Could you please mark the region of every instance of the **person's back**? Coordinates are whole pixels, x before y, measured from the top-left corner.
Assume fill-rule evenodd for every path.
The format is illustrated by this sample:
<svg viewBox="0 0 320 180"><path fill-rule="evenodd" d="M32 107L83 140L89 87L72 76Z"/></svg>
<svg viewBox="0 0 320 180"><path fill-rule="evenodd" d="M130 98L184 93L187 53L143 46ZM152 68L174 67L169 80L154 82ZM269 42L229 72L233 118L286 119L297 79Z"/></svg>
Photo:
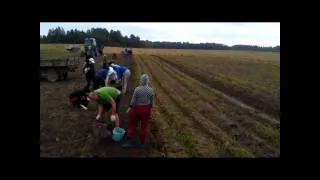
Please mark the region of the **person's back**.
<svg viewBox="0 0 320 180"><path fill-rule="evenodd" d="M153 88L152 88L148 85L149 79L147 75L142 75L140 78L139 86L135 88L131 103L130 104L131 106L138 105L151 105L151 107L153 103L154 93Z"/></svg>
<svg viewBox="0 0 320 180"><path fill-rule="evenodd" d="M115 54L114 52L111 58L111 59L115 61L117 58L116 52Z"/></svg>
<svg viewBox="0 0 320 180"><path fill-rule="evenodd" d="M116 71L119 78L122 78L123 74L128 68L124 66L114 65L112 63L111 67Z"/></svg>
<svg viewBox="0 0 320 180"><path fill-rule="evenodd" d="M99 95L99 103L104 104L108 103L109 101L110 103L110 98L116 99L120 93L120 91L114 87L104 87L100 88L94 91Z"/></svg>
<svg viewBox="0 0 320 180"><path fill-rule="evenodd" d="M109 65L107 63L103 63L102 67L103 69L107 69L108 70L109 69Z"/></svg>
<svg viewBox="0 0 320 180"><path fill-rule="evenodd" d="M103 80L105 79L108 73L108 70L103 68L99 69L96 73L96 77L97 77Z"/></svg>
<svg viewBox="0 0 320 180"><path fill-rule="evenodd" d="M144 146L145 139L149 131L149 123L151 119L151 112L153 107L154 97L154 93L152 88L148 86L148 84L149 78L147 74L143 74L140 78L139 86L135 88L127 113L129 113L130 111L129 117L129 121L127 129L127 140L125 144L123 144L123 147L132 147L133 145L133 141L132 141L134 133L136 129L137 123L139 122L141 123L140 132L140 141L142 146Z"/></svg>

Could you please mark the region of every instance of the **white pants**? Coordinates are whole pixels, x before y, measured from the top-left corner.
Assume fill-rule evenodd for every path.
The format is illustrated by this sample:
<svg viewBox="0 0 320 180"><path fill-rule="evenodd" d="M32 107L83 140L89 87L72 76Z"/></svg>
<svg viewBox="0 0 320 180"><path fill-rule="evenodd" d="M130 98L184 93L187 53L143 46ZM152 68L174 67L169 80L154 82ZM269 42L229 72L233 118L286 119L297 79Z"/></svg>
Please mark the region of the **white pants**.
<svg viewBox="0 0 320 180"><path fill-rule="evenodd" d="M121 82L122 86L122 93L126 93L128 82L130 78L131 73L129 69L128 69L123 73Z"/></svg>

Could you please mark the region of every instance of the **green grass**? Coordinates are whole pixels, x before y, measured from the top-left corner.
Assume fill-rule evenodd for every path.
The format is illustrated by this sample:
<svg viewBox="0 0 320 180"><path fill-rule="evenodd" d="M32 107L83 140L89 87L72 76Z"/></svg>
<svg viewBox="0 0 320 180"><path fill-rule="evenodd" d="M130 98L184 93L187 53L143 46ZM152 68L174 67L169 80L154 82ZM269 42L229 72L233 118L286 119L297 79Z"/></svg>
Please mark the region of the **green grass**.
<svg viewBox="0 0 320 180"><path fill-rule="evenodd" d="M76 57L80 56L80 52L72 53L71 53L66 50L65 49L66 44L40 44L40 59L44 59L59 58L66 58L70 56L75 57L76 55Z"/></svg>

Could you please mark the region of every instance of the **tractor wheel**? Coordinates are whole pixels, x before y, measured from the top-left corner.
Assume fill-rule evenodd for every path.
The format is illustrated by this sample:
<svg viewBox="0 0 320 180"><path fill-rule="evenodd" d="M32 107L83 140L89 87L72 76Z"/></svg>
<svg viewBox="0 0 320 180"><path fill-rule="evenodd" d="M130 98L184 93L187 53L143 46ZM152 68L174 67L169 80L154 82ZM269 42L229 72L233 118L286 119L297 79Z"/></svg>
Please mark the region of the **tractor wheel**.
<svg viewBox="0 0 320 180"><path fill-rule="evenodd" d="M47 80L50 82L56 82L59 78L58 74L55 70L51 69L47 71Z"/></svg>

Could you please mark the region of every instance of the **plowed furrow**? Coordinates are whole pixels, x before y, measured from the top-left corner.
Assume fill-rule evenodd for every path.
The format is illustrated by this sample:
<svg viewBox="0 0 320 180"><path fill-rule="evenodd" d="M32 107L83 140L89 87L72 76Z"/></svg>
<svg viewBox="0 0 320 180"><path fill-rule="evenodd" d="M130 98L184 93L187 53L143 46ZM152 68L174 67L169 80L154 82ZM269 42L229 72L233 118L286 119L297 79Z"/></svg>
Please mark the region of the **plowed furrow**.
<svg viewBox="0 0 320 180"><path fill-rule="evenodd" d="M245 150L246 148L242 146L241 147L235 143L229 138L218 128L211 123L205 120L205 119L200 113L191 111L190 109L186 109L186 106L182 107L185 100L180 97L182 93L177 91L178 86L172 87L172 83L164 78L163 73L159 71L160 69L153 63L151 63L151 59L148 58L148 60L143 60L145 64L151 71L149 71L152 76L152 81L157 82L158 86L164 91L171 100L171 103L168 99L168 103L174 104L184 115L184 119L174 119L179 122L187 120L188 123L194 131L197 129L199 135L204 136L203 132L207 133L206 134L206 138L210 141L218 146L220 150L221 156L234 155L232 156L236 155L230 153L236 153L235 151L241 149L244 151L242 152L236 152L239 153L243 153L242 156L250 156L250 153ZM175 109L174 112L178 112ZM161 76L161 81L159 80ZM161 98L158 100L161 101Z"/></svg>
<svg viewBox="0 0 320 180"><path fill-rule="evenodd" d="M242 109L237 106L228 103L224 103L221 99L216 98L214 93L211 92L210 89L203 88L200 83L187 75L179 71L165 62L157 61L153 61L164 71L169 75L175 79L175 80L180 82L183 86L191 92L198 95L201 100L205 103L209 104L215 110L226 114L230 118L234 121L238 123L256 135L265 140L270 144L275 147L279 147L279 139L280 135L279 134L278 127L274 130L272 126L268 124L264 124L257 121L258 117L251 114L247 113L247 111ZM230 126L235 126L238 124L230 124Z"/></svg>
<svg viewBox="0 0 320 180"><path fill-rule="evenodd" d="M197 95L192 93L181 85L180 82L175 80L161 69L162 68L155 64L154 60L151 58L147 61L147 64L152 64L154 74L161 77L162 82L166 82L166 84L174 85L174 90L170 89L168 85L164 87L169 90L168 95L175 94L174 99L178 100L177 106L184 106L181 104L186 104L186 102L192 102L186 107L184 107L186 113L194 111L193 113L197 112L203 116L207 121L213 122L224 131L231 137L241 144L249 148L255 155L260 156L268 156L274 154L274 150L270 147L262 140L249 133L244 129L237 123L231 120L223 114L216 112L214 108L208 104L204 104L201 100Z"/></svg>

